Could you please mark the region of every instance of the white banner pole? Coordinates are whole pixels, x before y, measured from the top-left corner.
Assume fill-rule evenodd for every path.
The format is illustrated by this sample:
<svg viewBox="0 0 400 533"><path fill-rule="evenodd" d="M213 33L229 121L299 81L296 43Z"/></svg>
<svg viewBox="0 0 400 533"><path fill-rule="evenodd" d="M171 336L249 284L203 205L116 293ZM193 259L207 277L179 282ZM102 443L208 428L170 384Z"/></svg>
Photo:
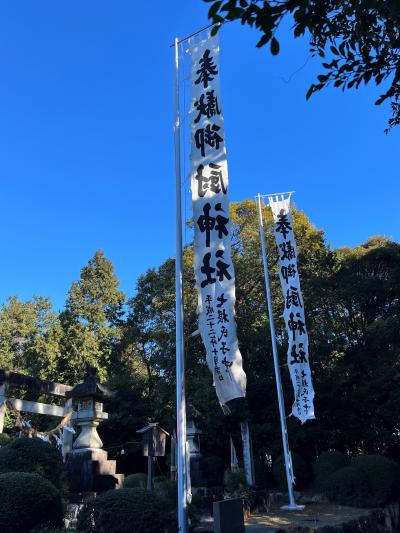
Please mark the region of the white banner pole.
<svg viewBox="0 0 400 533"><path fill-rule="evenodd" d="M179 533L187 533L187 497L186 474L186 416L185 393L185 369L183 329L184 325L183 298L183 276L182 253L182 217L181 194L181 162L180 139L180 113L179 90L179 67L178 40L176 37L175 42L175 117L174 132L175 154L176 186L176 247L175 270L176 308L176 385L177 417L177 442L178 518Z"/></svg>
<svg viewBox="0 0 400 533"><path fill-rule="evenodd" d="M267 299L267 303L270 327L273 356L280 417L285 464L286 475L288 487L289 501L289 505L281 508L292 510L301 510L305 506L296 505L293 490L293 484L294 480L293 469L289 447L285 413L285 410L280 371L273 315L271 293L269 279L263 222L261 202L262 198L260 194L257 195L260 235L265 281Z"/></svg>

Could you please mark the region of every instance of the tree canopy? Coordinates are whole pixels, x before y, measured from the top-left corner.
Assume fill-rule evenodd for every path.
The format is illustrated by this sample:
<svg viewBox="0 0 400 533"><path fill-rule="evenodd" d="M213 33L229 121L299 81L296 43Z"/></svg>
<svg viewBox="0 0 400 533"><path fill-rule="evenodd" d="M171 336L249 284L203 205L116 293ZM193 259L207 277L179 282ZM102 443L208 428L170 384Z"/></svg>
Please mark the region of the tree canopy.
<svg viewBox="0 0 400 533"><path fill-rule="evenodd" d="M310 345L310 359L314 383L316 419L302 426L293 417L288 420L291 448L310 459L322 451L334 448L352 453L363 451L381 453L400 458L399 417L400 343L400 245L383 236L376 236L357 246L333 250L326 242L323 231L312 225L305 213L293 208L293 219ZM86 363L97 366L101 377L116 393L109 401L110 419L100 429L106 445L121 446L133 439L135 430L150 421L157 421L171 433L175 425L175 303L174 260L170 259L146 272L138 279L134 296L127 300L120 289L111 261L98 251L82 270L79 279L72 284L64 310L54 314L49 300L37 296L25 303L12 296L0 309L0 366L48 379L74 384L83 379ZM256 207L252 200L231 204L233 258L236 272L236 308L239 343L248 380L247 398L230 402L230 414L224 414L217 401L200 336L196 334L197 324L192 245L184 249L186 382L188 401L202 432L202 450L205 456L217 456L229 462L229 435L239 437L238 421L245 418L251 422L254 451L260 459L266 452L276 458L281 452L280 433L273 364L263 276ZM293 393L286 364L287 339L281 315L283 304L277 269L277 253L270 210L263 208L278 347L287 413L291 408Z"/></svg>
<svg viewBox="0 0 400 533"><path fill-rule="evenodd" d="M213 31L217 31L224 22L238 20L243 24L257 29L261 34L256 47L262 47L268 44L273 55L279 54L280 48L277 32L285 19L291 19L294 37L307 36L309 40L310 56L322 58L322 66L324 70L311 85L307 93L307 97L329 85L343 89L358 88L362 83L366 84L373 80L377 86L386 81L386 87L375 103L380 106L386 100L390 102L392 113L386 132L400 123L400 3L395 0L227 0L202 0L210 4L209 17L215 26Z"/></svg>

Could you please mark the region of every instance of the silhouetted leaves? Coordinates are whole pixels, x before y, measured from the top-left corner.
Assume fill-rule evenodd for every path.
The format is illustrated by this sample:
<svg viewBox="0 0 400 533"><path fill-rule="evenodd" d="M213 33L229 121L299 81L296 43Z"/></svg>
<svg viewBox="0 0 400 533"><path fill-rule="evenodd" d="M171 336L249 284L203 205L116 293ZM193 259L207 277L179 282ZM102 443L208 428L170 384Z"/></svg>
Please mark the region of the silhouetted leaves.
<svg viewBox="0 0 400 533"><path fill-rule="evenodd" d="M261 34L256 46L260 48L269 44L272 55L277 55L280 50L279 43L274 34L285 17L293 17L294 21L293 30L294 38L308 33L311 57L332 57L333 61L322 63L327 72L317 77L320 83L311 85L306 96L307 100L314 93L329 85L343 89L358 88L362 83L366 84L372 80L378 85L387 79L388 89L375 101L377 106L389 99L391 105L392 113L386 133L400 122L400 111L398 103L400 99L400 3L396 0L370 0L361 2L357 0L330 0L320 1L288 0L284 2L277 0L254 0L250 2L233 0L224 3L219 0L203 0L211 4L208 17L219 26L213 28L214 35L223 22L237 20L258 30Z"/></svg>

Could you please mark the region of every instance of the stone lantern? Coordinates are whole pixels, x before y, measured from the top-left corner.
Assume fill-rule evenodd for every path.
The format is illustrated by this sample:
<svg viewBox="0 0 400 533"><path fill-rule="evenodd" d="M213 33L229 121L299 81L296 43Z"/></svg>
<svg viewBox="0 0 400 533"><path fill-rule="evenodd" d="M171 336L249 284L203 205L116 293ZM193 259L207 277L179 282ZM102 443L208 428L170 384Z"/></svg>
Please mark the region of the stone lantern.
<svg viewBox="0 0 400 533"><path fill-rule="evenodd" d="M84 382L75 386L72 390L66 393L66 397L73 400L77 405L76 416L74 417L80 431L79 435L73 445L73 450L84 449L101 449L103 444L97 432L98 425L104 420L108 420L108 414L103 411L103 401L105 397L110 396L110 393L98 381L96 369L89 367Z"/></svg>
<svg viewBox="0 0 400 533"><path fill-rule="evenodd" d="M200 438L201 432L197 427L194 420L195 416L199 416L199 412L189 403L187 407L187 415L186 430L188 449L190 460L189 467L190 465L190 473L192 486L201 487L204 485L203 473L201 467L202 457L200 449Z"/></svg>
<svg viewBox="0 0 400 533"><path fill-rule="evenodd" d="M123 476L116 473L116 460L108 460L108 453L102 449L103 444L97 432L98 425L104 420L108 420L108 414L103 411L103 399L111 395L104 386L99 383L96 369L88 367L84 382L77 385L71 390L66 393L67 398L72 400L75 406L73 419L78 427L78 436L72 447L72 451L67 454L66 463L70 485L70 490L77 501L83 501L88 496L122 485Z"/></svg>

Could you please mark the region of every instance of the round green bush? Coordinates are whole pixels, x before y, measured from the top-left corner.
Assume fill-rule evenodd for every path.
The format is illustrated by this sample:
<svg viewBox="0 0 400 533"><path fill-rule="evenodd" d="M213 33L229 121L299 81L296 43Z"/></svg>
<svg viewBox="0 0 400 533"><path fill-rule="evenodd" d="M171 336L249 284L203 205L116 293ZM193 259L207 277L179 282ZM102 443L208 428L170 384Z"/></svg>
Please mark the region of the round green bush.
<svg viewBox="0 0 400 533"><path fill-rule="evenodd" d="M368 507L370 502L369 493L370 489L369 482L367 475L361 470L352 466L347 466L337 471L326 478L323 484L323 491L330 501L337 504L356 507Z"/></svg>
<svg viewBox="0 0 400 533"><path fill-rule="evenodd" d="M4 433L0 433L0 447L4 446L10 443L11 439L11 438L8 434Z"/></svg>
<svg viewBox="0 0 400 533"><path fill-rule="evenodd" d="M66 471L62 459L61 453L52 445L37 438L32 439L23 437L15 439L5 446L0 448L0 473L13 472L22 472L37 473L50 481L56 487L60 489L64 489L66 481Z"/></svg>
<svg viewBox="0 0 400 533"><path fill-rule="evenodd" d="M295 481L294 489L299 490L305 488L311 481L311 468L301 456L295 452L291 452ZM284 460L284 456L280 455L272 465L272 472L279 489L286 492L288 490L286 472Z"/></svg>
<svg viewBox="0 0 400 533"><path fill-rule="evenodd" d="M224 476L223 481L224 487L227 493L231 495L238 495L242 493L247 487L246 479L245 474L243 470L240 469L236 471L227 470L224 472Z"/></svg>
<svg viewBox="0 0 400 533"><path fill-rule="evenodd" d="M314 464L313 469L315 484L318 489L322 489L325 481L328 477L342 468L349 466L350 462L350 458L346 455L336 450L326 451L319 455Z"/></svg>
<svg viewBox="0 0 400 533"><path fill-rule="evenodd" d="M147 475L143 473L135 473L127 476L124 481L124 488L146 488L147 486Z"/></svg>
<svg viewBox="0 0 400 533"><path fill-rule="evenodd" d="M400 466L393 461L383 456L371 454L372 455L360 455L352 458L351 463L352 467L360 469L367 476L370 490L366 504L370 507L382 506L396 497L400 491Z"/></svg>
<svg viewBox="0 0 400 533"><path fill-rule="evenodd" d="M20 472L12 472L8 473L0 474L0 531L3 533L28 533L33 529L41 526L58 527L62 526L63 508L63 502L59 491L47 480L41 476L36 474Z"/></svg>
<svg viewBox="0 0 400 533"><path fill-rule="evenodd" d="M125 533L129 529L129 533L163 533L167 530L169 519L169 510L163 499L155 493L142 489L125 489L109 491L100 495L95 499L85 504L78 516L77 531L81 533Z"/></svg>

